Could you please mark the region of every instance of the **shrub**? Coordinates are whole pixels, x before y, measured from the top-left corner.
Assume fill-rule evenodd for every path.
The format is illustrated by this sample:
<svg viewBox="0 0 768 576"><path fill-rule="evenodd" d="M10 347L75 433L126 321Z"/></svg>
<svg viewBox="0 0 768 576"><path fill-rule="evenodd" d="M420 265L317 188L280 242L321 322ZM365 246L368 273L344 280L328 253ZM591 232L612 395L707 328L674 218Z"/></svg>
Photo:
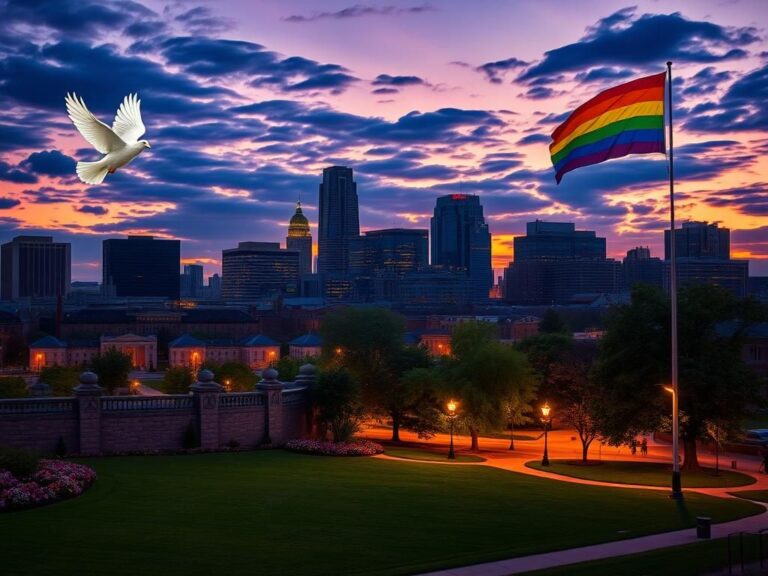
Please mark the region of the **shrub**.
<svg viewBox="0 0 768 576"><path fill-rule="evenodd" d="M184 394L189 392L191 386L194 382L194 378L191 370L186 367L180 366L167 369L164 374L163 381L163 391L168 394Z"/></svg>
<svg viewBox="0 0 768 576"><path fill-rule="evenodd" d="M185 429L183 436L183 447L186 449L194 449L199 445L197 431L194 421L190 421Z"/></svg>
<svg viewBox="0 0 768 576"><path fill-rule="evenodd" d="M13 377L0 377L0 397L9 398L18 398L27 396L27 388L25 380L21 377L15 376Z"/></svg>
<svg viewBox="0 0 768 576"><path fill-rule="evenodd" d="M28 508L80 495L86 489L96 480L96 474L92 469L84 465L54 460L40 460L32 475L21 478L7 471L0 471L0 511Z"/></svg>
<svg viewBox="0 0 768 576"><path fill-rule="evenodd" d="M130 356L114 348L110 348L92 360L91 370L97 374L99 378L99 384L107 389L109 393L113 393L116 387L128 387L128 377L132 369L132 361Z"/></svg>
<svg viewBox="0 0 768 576"><path fill-rule="evenodd" d="M35 453L28 451L4 446L0 446L0 470L4 470L10 473L17 478L25 478L33 474L38 467L39 457Z"/></svg>
<svg viewBox="0 0 768 576"><path fill-rule="evenodd" d="M40 374L40 380L49 385L53 396L73 396L73 388L79 384L79 377L84 368L81 367L50 366L43 369Z"/></svg>
<svg viewBox="0 0 768 576"><path fill-rule="evenodd" d="M303 440L299 439L287 441L284 447L288 450L303 453L333 456L370 456L383 453L383 447L379 444L366 440L358 440L347 442L333 442L314 440Z"/></svg>
<svg viewBox="0 0 768 576"><path fill-rule="evenodd" d="M67 451L66 445L62 436L59 436L54 452L56 456L60 457L64 457L66 455Z"/></svg>
<svg viewBox="0 0 768 576"><path fill-rule="evenodd" d="M211 362L207 362L202 366L212 371L215 377L215 381L223 386L229 381L229 391L234 392L248 392L253 391L258 380L256 375L247 364L239 362L225 362L221 364Z"/></svg>

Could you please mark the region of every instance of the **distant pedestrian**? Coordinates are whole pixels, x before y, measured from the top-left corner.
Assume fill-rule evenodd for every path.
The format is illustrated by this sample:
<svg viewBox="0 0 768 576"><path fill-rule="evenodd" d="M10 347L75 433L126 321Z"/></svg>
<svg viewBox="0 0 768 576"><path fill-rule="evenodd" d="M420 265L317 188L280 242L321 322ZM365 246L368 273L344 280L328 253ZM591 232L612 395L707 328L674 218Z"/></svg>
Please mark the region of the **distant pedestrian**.
<svg viewBox="0 0 768 576"><path fill-rule="evenodd" d="M632 438L629 443L630 451L632 456L635 456L637 451L637 440L634 438Z"/></svg>
<svg viewBox="0 0 768 576"><path fill-rule="evenodd" d="M644 436L641 442L640 448L642 456L647 456L648 454L648 444L647 440Z"/></svg>

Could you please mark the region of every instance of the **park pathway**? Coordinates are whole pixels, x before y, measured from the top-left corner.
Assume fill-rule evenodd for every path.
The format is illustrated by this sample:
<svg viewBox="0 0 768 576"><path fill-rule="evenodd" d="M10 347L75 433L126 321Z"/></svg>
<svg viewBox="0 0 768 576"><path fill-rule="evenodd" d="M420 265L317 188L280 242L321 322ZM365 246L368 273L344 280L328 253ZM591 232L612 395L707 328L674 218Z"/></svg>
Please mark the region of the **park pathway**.
<svg viewBox="0 0 768 576"><path fill-rule="evenodd" d="M431 572L421 576L506 576L589 561L609 558L698 542L695 527L681 530L540 554ZM527 467L524 463L541 458L543 440L516 441L516 451L507 451L508 440L481 438L481 444L490 449L480 454L488 459L479 463L424 461L419 463L441 465L483 465L557 481L606 487L663 491L669 491L669 487L660 487L596 481L565 476ZM748 486L716 488L693 488L683 490L724 498L736 498L728 492L743 490L768 490L768 475L758 473L759 460L753 457L740 455L723 455L721 462L735 461L739 471L754 478L756 482ZM768 527L768 509L760 514L734 521L712 525L712 538L723 538L734 532L754 532ZM630 460L654 462L670 462L670 446L650 442L649 457L633 457L624 450L613 448L601 448L600 457L605 460ZM574 458L579 446L574 446L570 431L558 431L550 434L550 458ZM447 446L447 438L439 435L423 446L435 448ZM368 429L364 435L380 440L386 439L386 431ZM714 465L714 457L700 453L701 464ZM380 454L379 458L405 460ZM402 439L418 442L415 436ZM466 440L461 437L457 437L458 444ZM755 502L764 507L765 503Z"/></svg>

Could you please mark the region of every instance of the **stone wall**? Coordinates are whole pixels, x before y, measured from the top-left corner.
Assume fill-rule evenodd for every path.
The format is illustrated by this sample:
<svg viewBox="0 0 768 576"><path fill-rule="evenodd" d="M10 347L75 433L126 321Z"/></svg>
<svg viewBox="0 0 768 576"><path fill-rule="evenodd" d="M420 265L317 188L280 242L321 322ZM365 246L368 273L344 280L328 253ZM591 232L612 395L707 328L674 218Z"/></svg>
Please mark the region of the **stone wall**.
<svg viewBox="0 0 768 576"><path fill-rule="evenodd" d="M141 396L103 396L95 374L84 372L72 398L37 398L0 400L0 444L53 453L61 437L68 452L86 455L112 454L130 452L172 451L183 449L191 427L196 445L206 449L217 449L232 445L248 448L267 443L280 444L289 439L304 436L307 430L306 419L309 387L313 379L313 367L303 367L304 371L295 384L286 389L274 370L266 370L262 381L253 392L225 393L208 370L201 371L191 393L186 395Z"/></svg>

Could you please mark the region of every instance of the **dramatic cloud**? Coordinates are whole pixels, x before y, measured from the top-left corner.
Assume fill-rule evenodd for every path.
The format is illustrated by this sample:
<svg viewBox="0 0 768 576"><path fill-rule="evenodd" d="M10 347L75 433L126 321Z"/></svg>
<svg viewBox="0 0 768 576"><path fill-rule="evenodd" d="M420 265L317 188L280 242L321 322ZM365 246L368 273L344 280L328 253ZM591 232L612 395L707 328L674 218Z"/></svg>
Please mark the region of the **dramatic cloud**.
<svg viewBox="0 0 768 576"><path fill-rule="evenodd" d="M50 151L36 152L30 155L21 165L28 171L37 174L57 177L58 176L72 176L75 172L76 161L56 150Z"/></svg>
<svg viewBox="0 0 768 576"><path fill-rule="evenodd" d="M76 209L78 212L96 215L106 215L109 211L108 209L102 206L84 205Z"/></svg>
<svg viewBox="0 0 768 576"><path fill-rule="evenodd" d="M526 67L529 63L513 57L507 59L483 64L477 67L476 70L484 74L489 82L498 84L502 83L504 74L508 71ZM464 65L464 62L453 62L453 64Z"/></svg>
<svg viewBox="0 0 768 576"><path fill-rule="evenodd" d="M316 12L310 15L293 15L283 18L285 22L301 23L329 19L334 19L339 20L371 16L389 16L405 14L419 14L435 10L435 8L427 4L409 7L360 5L359 4L334 12Z"/></svg>
<svg viewBox="0 0 768 576"><path fill-rule="evenodd" d="M667 14L645 14L636 18L633 9L625 9L599 21L579 42L548 51L541 61L527 69L519 78L523 81L529 81L535 78L565 72L580 71L593 66L644 66L655 65L667 61L705 63L742 58L748 53L742 48L759 41L756 29L749 27L734 28L722 26L709 22L688 20L679 13Z"/></svg>
<svg viewBox="0 0 768 576"><path fill-rule="evenodd" d="M375 86L381 86L400 87L416 85L425 85L426 83L423 79L417 76L406 76L398 75L394 76L387 74L379 74L371 84Z"/></svg>

